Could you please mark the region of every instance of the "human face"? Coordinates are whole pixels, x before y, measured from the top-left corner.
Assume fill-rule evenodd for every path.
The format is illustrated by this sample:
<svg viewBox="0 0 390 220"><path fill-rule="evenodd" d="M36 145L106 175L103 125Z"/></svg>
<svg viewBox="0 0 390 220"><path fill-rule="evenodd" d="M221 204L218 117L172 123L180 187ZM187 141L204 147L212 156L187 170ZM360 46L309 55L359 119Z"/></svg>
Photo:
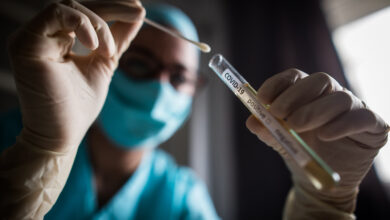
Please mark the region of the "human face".
<svg viewBox="0 0 390 220"><path fill-rule="evenodd" d="M144 80L147 79L154 79L163 82L170 82L175 89L179 92L193 95L195 91L197 80L198 56L196 49L190 44L181 39L175 38L161 31L151 27L144 27L139 33L132 43L130 47L123 55L119 63L120 68L127 74L134 79Z"/></svg>

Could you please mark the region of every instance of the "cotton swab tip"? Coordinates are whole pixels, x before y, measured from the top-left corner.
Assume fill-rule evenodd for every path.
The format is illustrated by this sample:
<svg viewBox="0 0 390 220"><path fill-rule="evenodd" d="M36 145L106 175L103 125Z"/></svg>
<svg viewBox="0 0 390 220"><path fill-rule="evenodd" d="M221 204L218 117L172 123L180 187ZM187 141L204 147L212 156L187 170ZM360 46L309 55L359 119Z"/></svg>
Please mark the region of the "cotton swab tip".
<svg viewBox="0 0 390 220"><path fill-rule="evenodd" d="M211 50L211 48L208 44L201 42L200 41L197 45L201 51L205 53L209 53Z"/></svg>

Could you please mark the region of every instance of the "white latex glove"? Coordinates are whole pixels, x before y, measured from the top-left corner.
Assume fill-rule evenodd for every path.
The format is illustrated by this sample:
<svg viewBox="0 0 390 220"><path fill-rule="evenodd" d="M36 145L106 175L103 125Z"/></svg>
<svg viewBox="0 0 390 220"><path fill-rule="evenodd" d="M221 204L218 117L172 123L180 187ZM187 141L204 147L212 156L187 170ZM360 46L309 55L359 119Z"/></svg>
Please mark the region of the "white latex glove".
<svg viewBox="0 0 390 220"><path fill-rule="evenodd" d="M338 82L325 73L315 73L310 76L296 69L291 69L276 75L265 81L258 91L258 98L262 103L271 105L269 110L275 117L286 120L287 124L297 132L316 153L336 171L341 175L341 183L332 190L320 191L316 190L297 166L260 122L252 116L247 119L247 128L263 141L281 154L292 174L294 186L290 193L285 209L285 218L290 219L353 219L357 193L359 185L371 166L374 158L380 149L387 141L388 125L376 114L367 108L364 103L348 91L338 84Z"/></svg>
<svg viewBox="0 0 390 220"><path fill-rule="evenodd" d="M145 13L139 1L96 1L88 4L98 15L79 3L72 1L51 5L11 38L9 48L13 68L23 117L23 128L22 135L25 140L52 151L65 152L78 145L89 127L96 118L104 103L111 77L121 55L127 48L142 24L142 19ZM70 52L76 36L87 48L96 49L87 56L79 56ZM110 28L103 19L124 21L114 23Z"/></svg>
<svg viewBox="0 0 390 220"><path fill-rule="evenodd" d="M2 217L11 218L42 218L55 202L64 185L73 162L75 153L82 139L102 108L107 94L110 81L119 59L137 33L143 22L145 11L140 2L135 0L90 1L82 4L74 1L67 1L51 5L40 13L30 22L18 31L10 38L9 47L10 56L16 82L23 119L23 129L16 144L1 155L0 165L1 195L0 209ZM82 44L93 50L88 56L78 56L71 51L76 36ZM106 22L112 20L117 21L109 27Z"/></svg>

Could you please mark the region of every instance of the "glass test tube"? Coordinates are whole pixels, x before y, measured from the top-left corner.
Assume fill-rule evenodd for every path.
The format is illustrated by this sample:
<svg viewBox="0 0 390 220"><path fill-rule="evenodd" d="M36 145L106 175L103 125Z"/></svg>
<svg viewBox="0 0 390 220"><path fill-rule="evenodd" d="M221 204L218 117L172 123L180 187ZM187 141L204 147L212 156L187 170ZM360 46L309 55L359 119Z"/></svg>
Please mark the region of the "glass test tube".
<svg viewBox="0 0 390 220"><path fill-rule="evenodd" d="M270 132L273 136L293 159L305 172L308 178L318 190L325 189L330 189L338 183L340 179L339 175L335 172L313 151L293 129L288 128L284 122L272 116L267 109L267 107L260 103L257 98L257 93L229 62L220 54L216 54L210 59L209 66L218 76L234 93L248 109Z"/></svg>

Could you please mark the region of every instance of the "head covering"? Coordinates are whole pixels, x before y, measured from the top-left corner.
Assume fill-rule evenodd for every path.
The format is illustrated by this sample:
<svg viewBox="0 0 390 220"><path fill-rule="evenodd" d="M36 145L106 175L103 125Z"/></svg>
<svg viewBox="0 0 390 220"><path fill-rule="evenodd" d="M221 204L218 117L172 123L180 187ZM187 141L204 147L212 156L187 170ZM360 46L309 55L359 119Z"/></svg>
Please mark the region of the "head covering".
<svg viewBox="0 0 390 220"><path fill-rule="evenodd" d="M185 37L194 41L198 41L198 36L196 28L194 24L188 16L184 12L177 8L173 6L159 3L159 4L145 4L146 13L146 17L151 20L164 26L172 28L176 30Z"/></svg>
<svg viewBox="0 0 390 220"><path fill-rule="evenodd" d="M155 80L141 82L134 80L126 76L122 69L117 69L112 79L106 101L100 114L98 119L100 126L109 139L121 147L128 149L143 147L153 148L170 138L185 121L190 113L192 101L192 96L176 91L169 82L162 82ZM197 32L194 25L187 15L175 7L163 4L152 4L146 6L147 18L167 27L177 30L181 34L186 37L193 40L198 40Z"/></svg>

